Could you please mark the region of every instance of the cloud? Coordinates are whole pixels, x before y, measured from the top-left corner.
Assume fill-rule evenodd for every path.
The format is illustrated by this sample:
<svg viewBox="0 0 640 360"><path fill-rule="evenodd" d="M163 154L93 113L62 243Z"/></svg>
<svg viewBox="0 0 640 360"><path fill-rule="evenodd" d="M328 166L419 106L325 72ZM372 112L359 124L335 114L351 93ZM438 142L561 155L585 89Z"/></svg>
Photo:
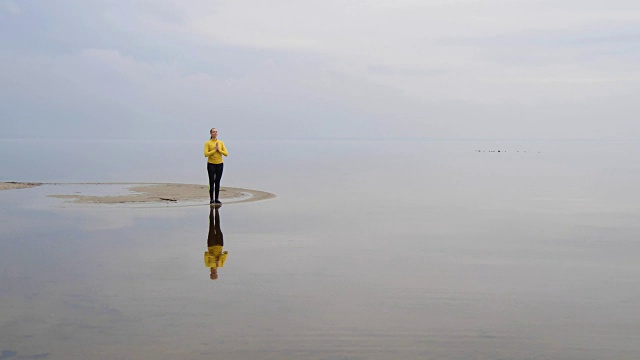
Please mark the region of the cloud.
<svg viewBox="0 0 640 360"><path fill-rule="evenodd" d="M222 43L248 47L310 52L327 58L334 70L363 78L418 98L424 93L428 98L479 100L492 97L492 102L511 97L512 90L493 86L508 74L523 83L531 78L531 84L552 83L554 78L560 83L582 83L604 78L619 78L623 74L612 77L600 74L588 61L594 57L618 59L608 43L590 44L588 39L596 38L616 24L639 20L639 6L626 0L617 2L636 11L626 11L594 1L576 2L520 1L516 3L501 1L406 1L400 2L372 1L346 3L337 1L302 3L291 1L280 1L265 3L243 0L225 3L215 12L195 17L189 22L189 30ZM557 96L552 85L543 92L526 94L534 100L538 97ZM469 87L481 91L468 93Z"/></svg>
<svg viewBox="0 0 640 360"><path fill-rule="evenodd" d="M312 136L325 127L323 119L328 115L345 117L340 112L354 115L354 110L349 110L350 100L359 96L361 89L352 89L355 85L330 73L324 73L314 65L286 58L255 62L249 66L220 60L211 62L212 70L208 72L191 71L161 62L143 61L123 54L116 50L91 48L61 56L24 56L18 61L8 59L0 77L9 80L3 101L15 109L11 115L22 118L23 136L29 136L28 128L38 128L40 132L62 136L79 137L86 134L108 137L144 137L154 133L163 136L192 137L194 131L208 129L212 119L229 135L257 137L282 135L282 128L287 128L286 136ZM19 106L27 102L38 103L38 107ZM216 68L229 67L232 71L219 73ZM237 66L244 68L244 73L233 69ZM353 125L347 124L343 127L349 129Z"/></svg>
<svg viewBox="0 0 640 360"><path fill-rule="evenodd" d="M73 5L48 6L40 12L23 5L20 22L10 22L12 37L0 35L0 57L4 65L0 72L0 116L13 121L2 124L2 133L25 136L37 128L71 136L138 137L188 137L201 128L208 129L212 120L234 136L323 137L381 136L391 133L396 136L485 137L571 136L640 136L637 126L630 125L636 111L635 96L640 89L637 41L640 30L640 3L624 0L603 1L497 0L372 0L353 2L335 0L302 2L290 0L185 1L145 0L112 7L117 2L88 1ZM621 135L603 129L608 125L617 129Z"/></svg>
<svg viewBox="0 0 640 360"><path fill-rule="evenodd" d="M8 13L15 16L20 15L21 11L20 7L12 1L8 0L4 0L3 2L4 8Z"/></svg>

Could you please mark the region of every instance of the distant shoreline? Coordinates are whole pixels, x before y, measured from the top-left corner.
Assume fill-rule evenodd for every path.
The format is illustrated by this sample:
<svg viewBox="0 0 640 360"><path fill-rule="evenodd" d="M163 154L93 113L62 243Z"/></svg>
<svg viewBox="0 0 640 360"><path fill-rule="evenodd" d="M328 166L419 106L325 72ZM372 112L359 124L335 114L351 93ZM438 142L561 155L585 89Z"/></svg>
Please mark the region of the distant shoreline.
<svg viewBox="0 0 640 360"><path fill-rule="evenodd" d="M65 199L72 203L87 204L114 204L173 203L185 201L209 201L208 185L165 183L46 183L24 182L0 182L0 191L30 188L43 185L130 185L125 188L132 193L128 194L106 196L87 194L76 195L56 194L48 194L49 197ZM275 198L274 194L262 191L249 189L228 187L221 187L220 194L221 201L229 201L233 203L251 202Z"/></svg>

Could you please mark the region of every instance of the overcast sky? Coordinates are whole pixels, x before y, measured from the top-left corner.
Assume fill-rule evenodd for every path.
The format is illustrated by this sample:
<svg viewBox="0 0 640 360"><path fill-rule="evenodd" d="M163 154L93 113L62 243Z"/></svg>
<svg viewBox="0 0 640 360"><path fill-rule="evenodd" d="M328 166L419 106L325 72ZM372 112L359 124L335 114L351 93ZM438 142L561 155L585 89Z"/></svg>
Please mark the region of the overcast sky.
<svg viewBox="0 0 640 360"><path fill-rule="evenodd" d="M34 137L184 139L206 139L209 127L218 127L222 138L344 138L417 137L447 139L579 139L640 140L640 0L297 0L116 0L38 1L0 0L0 138Z"/></svg>

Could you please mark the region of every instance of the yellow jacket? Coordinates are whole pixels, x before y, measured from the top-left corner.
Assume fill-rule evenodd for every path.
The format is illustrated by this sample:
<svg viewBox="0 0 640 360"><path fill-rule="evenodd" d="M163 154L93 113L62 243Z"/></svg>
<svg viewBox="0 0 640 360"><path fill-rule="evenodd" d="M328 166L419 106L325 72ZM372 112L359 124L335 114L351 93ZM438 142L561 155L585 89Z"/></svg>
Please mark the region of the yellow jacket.
<svg viewBox="0 0 640 360"><path fill-rule="evenodd" d="M228 253L227 251L222 251L222 246L214 245L215 246L208 247L208 251L204 253L204 258L205 266L210 268L214 268L223 267L227 257Z"/></svg>
<svg viewBox="0 0 640 360"><path fill-rule="evenodd" d="M217 164L223 163L222 155L228 156L228 151L227 151L223 141L210 139L205 143L204 148L204 156L208 158L208 163ZM218 150L215 150L216 144L218 145Z"/></svg>

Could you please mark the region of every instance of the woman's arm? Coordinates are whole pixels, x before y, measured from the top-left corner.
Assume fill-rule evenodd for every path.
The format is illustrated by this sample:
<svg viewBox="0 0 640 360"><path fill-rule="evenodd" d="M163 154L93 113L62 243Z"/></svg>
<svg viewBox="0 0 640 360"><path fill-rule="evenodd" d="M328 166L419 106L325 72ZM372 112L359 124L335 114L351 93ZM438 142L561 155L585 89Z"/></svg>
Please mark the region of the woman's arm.
<svg viewBox="0 0 640 360"><path fill-rule="evenodd" d="M224 144L224 142L220 141L219 142L220 145L218 150L222 155L227 156L228 156L228 152Z"/></svg>
<svg viewBox="0 0 640 360"><path fill-rule="evenodd" d="M204 146L204 156L208 158L209 157L214 154L216 150L215 149L210 151L208 151L208 141Z"/></svg>

